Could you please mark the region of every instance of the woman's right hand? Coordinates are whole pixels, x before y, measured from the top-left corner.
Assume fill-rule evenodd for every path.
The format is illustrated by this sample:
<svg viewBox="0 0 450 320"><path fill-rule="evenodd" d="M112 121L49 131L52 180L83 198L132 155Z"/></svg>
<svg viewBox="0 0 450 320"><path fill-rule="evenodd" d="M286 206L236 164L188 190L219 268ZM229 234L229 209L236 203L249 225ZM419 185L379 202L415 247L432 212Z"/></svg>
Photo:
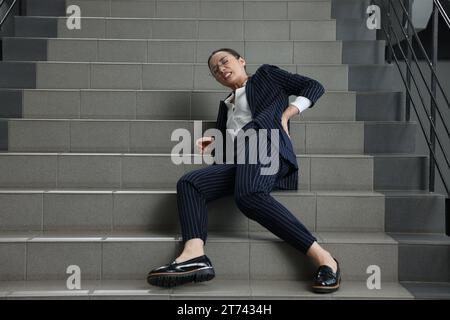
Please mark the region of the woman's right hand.
<svg viewBox="0 0 450 320"><path fill-rule="evenodd" d="M281 123L284 130L288 136L290 138L291 138L289 133L288 126L288 119L284 117L282 117L282 119Z"/></svg>
<svg viewBox="0 0 450 320"><path fill-rule="evenodd" d="M214 137L201 137L203 138L199 138L196 142L197 147L198 147L201 154L203 154L206 150L209 145L214 141Z"/></svg>

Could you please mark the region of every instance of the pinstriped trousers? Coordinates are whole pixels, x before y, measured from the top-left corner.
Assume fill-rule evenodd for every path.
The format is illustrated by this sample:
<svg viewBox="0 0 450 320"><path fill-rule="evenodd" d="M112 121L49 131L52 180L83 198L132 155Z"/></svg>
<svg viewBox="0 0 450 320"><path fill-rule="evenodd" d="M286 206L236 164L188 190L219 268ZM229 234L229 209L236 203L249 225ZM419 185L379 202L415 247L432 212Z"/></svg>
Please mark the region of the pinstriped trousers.
<svg viewBox="0 0 450 320"><path fill-rule="evenodd" d="M181 225L183 241L187 241L194 238L200 238L206 243L208 222L207 203L224 196L234 194L234 199L238 208L249 218L257 222L274 234L305 254L316 239L296 217L285 207L270 195L278 179L287 174L289 170L289 166L284 159L280 157L278 173L271 175L262 175L260 170L263 166L258 159L257 163L251 163L237 164L235 153L235 161L231 163L218 164L191 171L183 175L177 182L177 205ZM252 122L245 126L243 130L257 127ZM249 148L246 147L247 157Z"/></svg>

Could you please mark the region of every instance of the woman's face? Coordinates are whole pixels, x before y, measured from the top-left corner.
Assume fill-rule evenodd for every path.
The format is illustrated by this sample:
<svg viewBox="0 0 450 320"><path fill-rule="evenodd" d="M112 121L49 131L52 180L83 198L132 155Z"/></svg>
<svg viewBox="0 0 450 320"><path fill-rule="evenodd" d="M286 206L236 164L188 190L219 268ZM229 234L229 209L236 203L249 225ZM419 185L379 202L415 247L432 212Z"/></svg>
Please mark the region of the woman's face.
<svg viewBox="0 0 450 320"><path fill-rule="evenodd" d="M247 77L247 74L244 68L245 64L246 64L245 60L241 57L238 59L230 53L223 51L219 51L212 56L209 63L210 70L215 79L223 85L232 88L234 88L244 82Z"/></svg>

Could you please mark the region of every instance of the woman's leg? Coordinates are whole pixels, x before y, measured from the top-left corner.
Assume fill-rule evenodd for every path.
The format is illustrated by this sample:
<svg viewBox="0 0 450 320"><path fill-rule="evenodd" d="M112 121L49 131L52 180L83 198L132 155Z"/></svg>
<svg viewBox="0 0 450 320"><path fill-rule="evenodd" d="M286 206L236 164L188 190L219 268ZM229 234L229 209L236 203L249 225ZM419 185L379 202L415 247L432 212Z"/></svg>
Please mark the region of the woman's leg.
<svg viewBox="0 0 450 320"><path fill-rule="evenodd" d="M326 265L331 266L335 273L337 265L330 253L324 249L317 243L316 239L298 219L285 207L271 196L270 192L277 181L287 173L288 169L288 165L280 156L279 167L279 171L277 175L261 175L260 172L261 165L255 164L237 165L236 176L235 199L238 206L243 213L251 219L256 221L280 238L284 240L312 259L313 263L317 266Z"/></svg>
<svg viewBox="0 0 450 320"><path fill-rule="evenodd" d="M235 200L237 205L242 212L251 219L256 221L273 233L293 246L305 254L316 239L298 219L284 206L270 195L277 179L277 175L260 175L261 164L244 164L242 165L237 165L235 187ZM280 161L280 170L285 170L285 165L284 161Z"/></svg>
<svg viewBox="0 0 450 320"><path fill-rule="evenodd" d="M185 244L183 251L176 260L179 263L200 256L204 254L204 247L207 237L207 227L208 223L207 202L208 202L232 193L234 190L236 165L232 164L216 164L200 169L191 171L182 176L177 183L177 203L181 226L183 240Z"/></svg>

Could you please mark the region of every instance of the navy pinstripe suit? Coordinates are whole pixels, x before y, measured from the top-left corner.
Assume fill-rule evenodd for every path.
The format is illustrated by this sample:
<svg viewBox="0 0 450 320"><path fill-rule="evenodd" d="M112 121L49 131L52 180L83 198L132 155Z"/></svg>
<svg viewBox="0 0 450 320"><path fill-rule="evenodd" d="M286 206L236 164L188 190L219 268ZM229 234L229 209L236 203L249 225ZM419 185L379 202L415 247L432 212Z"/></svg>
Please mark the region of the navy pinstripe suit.
<svg viewBox="0 0 450 320"><path fill-rule="evenodd" d="M279 141L279 154L280 164L278 173L274 175L260 175L260 168L264 166L259 161L255 164L247 164L225 163L225 151L222 163L218 164L216 159L213 165L186 173L179 180L177 184L177 204L182 230L183 241L195 238L201 238L206 244L207 234L207 202L217 199L226 195L233 194L237 207L249 218L256 221L273 233L305 254L308 249L316 239L293 214L270 195L271 191L277 189L298 190L298 165L291 141L281 124L281 117L284 111L289 106L289 95L303 96L312 101L311 108L324 92L323 86L318 82L310 78L288 72L274 65L264 64L257 69L254 75L249 76L245 88L246 97L252 114L252 121L244 126L243 131L250 128L259 129L277 129L280 134ZM226 135L227 107L221 99L216 124L216 128L222 132L224 138ZM246 156L248 159L248 148L246 147Z"/></svg>

